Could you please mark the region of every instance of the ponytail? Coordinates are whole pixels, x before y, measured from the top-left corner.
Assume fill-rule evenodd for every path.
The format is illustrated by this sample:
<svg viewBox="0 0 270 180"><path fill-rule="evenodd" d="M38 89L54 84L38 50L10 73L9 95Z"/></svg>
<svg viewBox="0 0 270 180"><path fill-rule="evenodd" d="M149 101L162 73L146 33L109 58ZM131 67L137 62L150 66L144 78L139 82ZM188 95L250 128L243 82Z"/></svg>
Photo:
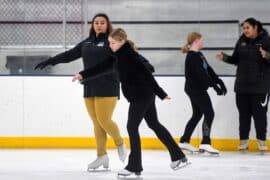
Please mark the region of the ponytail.
<svg viewBox="0 0 270 180"><path fill-rule="evenodd" d="M189 50L192 44L196 39L200 39L202 36L200 33L196 32L192 32L188 34L187 38L187 42L181 49L182 53L187 53Z"/></svg>
<svg viewBox="0 0 270 180"><path fill-rule="evenodd" d="M185 45L181 48L181 52L185 54L186 53L189 51L190 47L190 46L191 45L187 44Z"/></svg>
<svg viewBox="0 0 270 180"><path fill-rule="evenodd" d="M133 50L137 50L137 48L135 44L132 40L128 39L126 40L128 44L132 47Z"/></svg>

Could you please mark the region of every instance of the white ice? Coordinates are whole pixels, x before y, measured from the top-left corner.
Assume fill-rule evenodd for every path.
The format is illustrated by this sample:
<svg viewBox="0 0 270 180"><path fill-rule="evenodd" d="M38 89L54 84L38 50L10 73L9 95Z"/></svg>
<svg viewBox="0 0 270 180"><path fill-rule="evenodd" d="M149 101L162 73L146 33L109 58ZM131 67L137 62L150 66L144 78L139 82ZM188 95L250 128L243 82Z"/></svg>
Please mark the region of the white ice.
<svg viewBox="0 0 270 180"><path fill-rule="evenodd" d="M86 172L87 164L92 160L94 160L96 155L95 150L29 150L25 149L21 150L2 149L0 152L0 180L93 180L106 180L117 179L117 171L125 166L121 163L118 158L115 150L109 150L108 152L110 159L110 171L104 172ZM234 180L265 180L270 179L270 154L267 153L263 155L257 152L249 152L245 153L235 152L221 152L220 156L213 156L205 154L187 154L188 158L192 163L192 164L180 170L174 171L169 167L170 159L167 151L159 150L143 150L143 171L140 179L149 180ZM132 180L137 178L128 178Z"/></svg>

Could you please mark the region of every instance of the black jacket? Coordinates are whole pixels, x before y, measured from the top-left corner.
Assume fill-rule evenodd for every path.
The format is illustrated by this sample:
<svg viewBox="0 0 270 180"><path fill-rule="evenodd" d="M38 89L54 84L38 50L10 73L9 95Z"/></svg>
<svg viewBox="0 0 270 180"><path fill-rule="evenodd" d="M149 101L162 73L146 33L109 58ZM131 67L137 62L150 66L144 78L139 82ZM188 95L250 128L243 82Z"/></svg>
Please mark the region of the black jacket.
<svg viewBox="0 0 270 180"><path fill-rule="evenodd" d="M185 61L185 79L186 77L185 85L185 91L188 92L195 93L199 93L205 91L210 87L218 86L217 85L219 79L215 72L207 62L206 59L201 52L189 51L188 52Z"/></svg>
<svg viewBox="0 0 270 180"><path fill-rule="evenodd" d="M132 101L146 98L155 94L163 100L167 95L163 90L158 84L154 78L151 72L142 61L142 56L132 49L132 47L127 43L126 43L115 53L117 57L117 67L120 79L123 94L127 99L128 101ZM107 72L108 67L112 65L112 61L108 61L100 64L93 68L88 69L80 72L84 79L91 76L95 76L100 73L102 73L102 69Z"/></svg>
<svg viewBox="0 0 270 180"><path fill-rule="evenodd" d="M75 60L81 57L83 61L84 69L87 69L93 67L102 62L108 60L114 63L109 72L110 73L103 74L84 82L84 97L91 97L98 96L102 97L119 96L120 87L118 74L116 70L116 64L115 57L109 47L109 44L107 39L107 35L102 34L98 37L88 38L84 40L77 45L73 48L63 53L57 55L50 60L52 65L60 63L67 63Z"/></svg>
<svg viewBox="0 0 270 180"><path fill-rule="evenodd" d="M262 93L266 93L270 92L270 57L262 58L259 48L261 47L268 52L269 56L270 48L270 39L268 33L264 31L254 39L250 39L242 35L239 39L236 45L232 56L225 56L224 61L231 64L235 64L237 67L235 86L234 90L238 93L256 93L254 94Z"/></svg>

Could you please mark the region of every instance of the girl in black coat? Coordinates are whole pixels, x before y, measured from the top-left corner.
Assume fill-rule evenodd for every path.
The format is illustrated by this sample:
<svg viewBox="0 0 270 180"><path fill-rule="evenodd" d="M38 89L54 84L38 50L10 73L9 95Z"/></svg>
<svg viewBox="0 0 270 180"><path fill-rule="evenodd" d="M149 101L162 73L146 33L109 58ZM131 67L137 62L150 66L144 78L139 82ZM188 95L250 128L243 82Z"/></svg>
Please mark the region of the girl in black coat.
<svg viewBox="0 0 270 180"><path fill-rule="evenodd" d="M105 74L86 82L84 85L84 99L87 110L93 122L95 136L97 147L97 159L88 165L88 170L92 170L102 166L105 168L109 168L109 159L107 155L106 145L107 139L107 134L109 134L113 139L117 148L119 157L121 161L124 161L127 155L124 141L120 134L119 129L115 122L112 119L112 115L118 99L120 91L120 85L118 76L116 71L112 71L108 74ZM35 69L42 69L49 65L55 65L61 63L67 63L78 59L82 57L83 64L85 69L90 68L108 59L114 59L114 58L109 47L108 36L112 29L111 24L107 15L101 13L94 16L92 20L92 25L90 31L90 36L68 51L59 54L46 61L42 62L35 67Z"/></svg>
<svg viewBox="0 0 270 180"><path fill-rule="evenodd" d="M267 150L266 140L267 120L267 114L270 89L270 38L268 33L262 26L260 22L253 18L248 18L242 23L243 33L237 42L231 57L222 52L217 55L217 58L227 63L232 64L237 66L236 78L234 90L236 93L236 102L239 113L239 124L240 144L238 147L239 150L243 150L248 149L248 143L251 124L251 118L253 116L259 150L263 151Z"/></svg>
<svg viewBox="0 0 270 180"><path fill-rule="evenodd" d="M164 145L168 148L171 158L171 168L174 169L187 165L187 159L168 131L158 120L155 103L155 94L161 99L170 99L167 94L157 83L153 76L142 60L142 56L135 51L131 42L127 40L127 36L124 30L119 28L115 30L110 34L109 39L111 49L114 51L118 59L118 63L117 63L122 89L124 95L130 103L128 115L127 129L130 139L130 144L131 150L127 166L122 170L118 172L118 175L127 176L134 174L139 174L143 170L141 156L141 144L138 129L143 118L145 119L148 126L153 130ZM105 63L98 65L96 69L92 68L75 75L74 80L80 80L96 74L102 72L102 69L106 69ZM109 60L106 65L110 64Z"/></svg>
<svg viewBox="0 0 270 180"><path fill-rule="evenodd" d="M193 32L188 35L187 40L187 44L182 48L182 52L187 54L185 62L185 91L190 99L192 107L193 113L191 118L186 125L184 133L180 141L179 146L183 149L193 152L198 150L189 143L191 136L199 121L204 115L204 119L202 129L202 134L203 136L201 144L199 148L200 151L206 151L210 153L218 154L220 152L211 146L211 142L210 135L212 124L214 117L214 112L211 100L207 91L208 87L213 87L218 95L225 95L227 90L222 80L218 78L218 77L214 71L208 63L206 59L200 50L202 49L203 45L203 40L202 35L196 32Z"/></svg>

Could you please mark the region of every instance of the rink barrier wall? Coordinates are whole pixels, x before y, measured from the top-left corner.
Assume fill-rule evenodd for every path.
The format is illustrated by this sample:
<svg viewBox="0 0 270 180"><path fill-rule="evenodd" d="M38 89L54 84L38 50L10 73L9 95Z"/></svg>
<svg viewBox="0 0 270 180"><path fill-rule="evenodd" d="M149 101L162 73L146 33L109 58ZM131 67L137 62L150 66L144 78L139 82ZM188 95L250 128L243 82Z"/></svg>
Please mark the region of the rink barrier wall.
<svg viewBox="0 0 270 180"><path fill-rule="evenodd" d="M93 125L86 110L82 96L83 87L80 84L71 82L72 76L0 76L1 91L0 98L1 99L0 108L1 115L0 122L0 148L95 148ZM232 151L236 150L239 143L238 125L238 113L235 101L235 94L233 90L234 81L235 77L222 77L228 89L228 94L225 96L217 96L212 89L208 89L215 112L215 115L211 131L212 143L216 149ZM158 97L156 103L159 120L168 130L177 142L184 131L185 126L192 113L190 101L184 91L184 76L157 76L155 77L160 85L169 95L173 99L161 101ZM120 99L117 103L113 118L120 130L121 135L128 141L128 135L126 127L128 110L128 103L121 93ZM142 147L145 149L165 149L152 131L143 120L139 129L142 140ZM202 135L202 119L192 134L192 144L198 146ZM250 135L250 139L255 140L256 136L254 125L252 120ZM256 150L257 148L256 141L251 141L250 148ZM112 140L110 138L108 144L110 148L114 147ZM270 132L269 125L266 131ZM269 141L269 132L266 137Z"/></svg>
<svg viewBox="0 0 270 180"><path fill-rule="evenodd" d="M37 148L48 149L91 149L96 148L95 138L91 137L90 138L84 137L0 137L0 148L20 148L39 149ZM219 150L224 151L237 151L237 147L239 143L239 140L233 139L212 139L212 145ZM142 138L141 141L142 145L142 149L159 149L166 150L165 146L156 138ZM257 140L250 140L249 145L249 151L258 151L257 144ZM197 138L198 139L191 139L190 143L196 147L199 147L201 139ZM115 148L115 144L111 138L109 138L107 144L108 149L112 149ZM130 148L129 143L129 138L125 138L125 142L128 148ZM177 143L179 142L179 138L175 138L175 142ZM268 141L268 149L270 149L270 141Z"/></svg>

